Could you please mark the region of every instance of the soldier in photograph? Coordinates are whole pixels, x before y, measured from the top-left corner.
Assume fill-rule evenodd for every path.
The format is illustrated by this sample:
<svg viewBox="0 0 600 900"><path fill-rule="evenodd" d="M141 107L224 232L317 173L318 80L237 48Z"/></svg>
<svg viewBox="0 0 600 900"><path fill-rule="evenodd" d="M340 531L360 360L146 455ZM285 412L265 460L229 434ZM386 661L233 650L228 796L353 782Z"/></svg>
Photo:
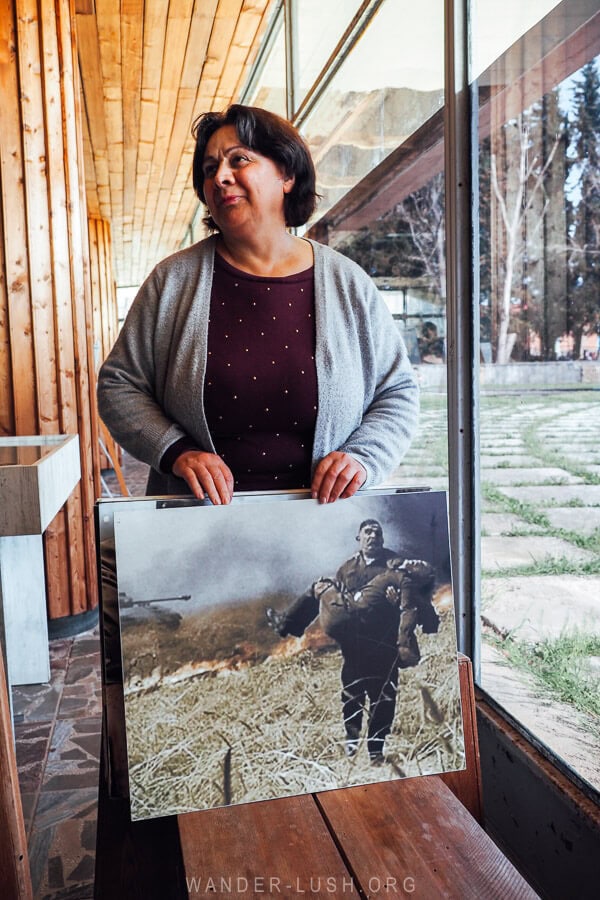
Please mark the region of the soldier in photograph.
<svg viewBox="0 0 600 900"><path fill-rule="evenodd" d="M418 664L420 655L414 631L418 623L426 633L437 632L439 620L431 602L434 575L433 568L423 560L407 560L385 547L381 525L376 519L367 519L360 523L357 539L360 549L338 569L335 579L320 578L283 613L270 607L265 610L269 624L281 636L299 636L319 616L322 629L338 642L342 655L342 709L345 732L345 751L350 758L358 751L364 712L368 707L367 748L372 764L384 763L384 744L393 724L396 701L398 669Z"/></svg>

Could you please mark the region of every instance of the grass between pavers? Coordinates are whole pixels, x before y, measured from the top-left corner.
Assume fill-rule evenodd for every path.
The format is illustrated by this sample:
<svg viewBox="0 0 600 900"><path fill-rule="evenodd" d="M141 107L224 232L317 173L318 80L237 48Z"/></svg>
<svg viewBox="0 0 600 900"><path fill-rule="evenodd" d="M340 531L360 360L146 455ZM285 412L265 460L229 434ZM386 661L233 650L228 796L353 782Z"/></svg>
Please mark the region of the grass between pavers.
<svg viewBox="0 0 600 900"><path fill-rule="evenodd" d="M501 532L500 534L496 533L490 533L485 527L481 527L481 537L521 537L526 538L540 536L539 532L530 530L526 528L516 528Z"/></svg>
<svg viewBox="0 0 600 900"><path fill-rule="evenodd" d="M534 464L558 466L579 477L589 484L600 484L600 475L589 471L579 463L553 449L546 438L537 433L564 416L566 422L571 414L599 405L600 391L575 385L546 391L519 386L497 393L484 388L481 394L481 433L492 427L500 442L506 437L521 438ZM447 466L447 441L445 427L437 428L434 442L428 429L435 417L440 416L439 424L445 426L447 404L446 395L421 393L422 416L421 428L412 448L424 452L428 457L431 452L443 464ZM511 468L510 462L499 463L498 468ZM572 439L578 436L573 428ZM503 424L507 434L501 433Z"/></svg>
<svg viewBox="0 0 600 900"><path fill-rule="evenodd" d="M423 404L421 420L419 431L409 451L404 458L404 464L409 464L416 460L423 466L424 460L433 467L439 467L446 476L448 472L448 440L446 426L447 419L445 397L441 399L429 397L427 404ZM440 418L433 419L430 413L436 413Z"/></svg>
<svg viewBox="0 0 600 900"><path fill-rule="evenodd" d="M578 532L565 529L559 529L555 531L556 536L571 543L581 549L588 550L600 555L600 528L597 528L591 535L583 535Z"/></svg>
<svg viewBox="0 0 600 900"><path fill-rule="evenodd" d="M556 638L547 638L533 645L509 636L503 640L495 635L486 634L484 639L502 652L512 666L531 674L542 687L550 690L555 697L591 717L590 726L596 735L600 735L600 692L598 688L598 673L594 674L589 665L589 657L600 657L600 636L575 631Z"/></svg>
<svg viewBox="0 0 600 900"><path fill-rule="evenodd" d="M552 533L552 527L546 515L533 505L507 496L490 482L482 482L482 494L485 501L493 505L502 511L510 513L524 520L529 524L540 526L550 533Z"/></svg>
<svg viewBox="0 0 600 900"><path fill-rule="evenodd" d="M521 386L495 394L485 390L481 394L481 415L482 431L492 428L501 445L504 436L520 436L533 465L560 467L589 484L600 484L600 474L590 472L581 462L565 454L569 440L568 422L575 402L578 411L592 410L600 398L599 392L575 386L547 392L533 390L525 395ZM590 727L600 738L600 694L597 676L585 671L585 657L600 655L600 640L599 636L571 635L542 641L534 647L513 638L503 640L485 633L483 639L495 645L514 667L530 673L542 688L589 716ZM579 575L597 575L600 571L600 534L598 530L587 537L569 530L552 527L544 511L535 505L507 497L495 485L481 481L481 492L485 503L495 511L512 513L528 524L543 528L544 534L566 540L575 546L597 553L597 559L585 562L575 562L566 558L547 559L527 566L484 573L484 578L519 577L552 574ZM568 426L562 430L564 444L559 447L542 433L551 423L564 423ZM431 397L422 394L423 408L445 414L445 399L436 398L435 409ZM429 459L430 445L426 435L421 434L418 443L424 459ZM581 498L574 498L560 504L565 507L583 509L587 506ZM509 459L498 463L497 468L508 469L513 467ZM572 442L580 439L574 427L571 431ZM494 456L494 448L487 448L486 453ZM521 529L515 529L514 536L521 536ZM436 428L436 443L442 440ZM497 455L507 455L503 448Z"/></svg>
<svg viewBox="0 0 600 900"><path fill-rule="evenodd" d="M522 437L527 451L541 461L543 465L562 468L570 474L583 479L585 484L592 485L600 484L600 475L590 471L585 467L575 462L571 457L561 454L556 450L549 449L547 443L539 437L538 431L543 422L532 422L523 430Z"/></svg>
<svg viewBox="0 0 600 900"><path fill-rule="evenodd" d="M600 574L600 556L594 559L583 561L572 560L564 557L549 557L526 565L485 570L484 575L485 579L515 577L526 577L548 575L593 576Z"/></svg>
<svg viewBox="0 0 600 900"><path fill-rule="evenodd" d="M537 487L542 486L563 486L572 484L572 483L567 476L550 476L547 478L539 481L533 482L531 480L527 481L513 481L510 487L529 487L533 486Z"/></svg>
<svg viewBox="0 0 600 900"><path fill-rule="evenodd" d="M529 524L544 528L545 535L558 538L566 541L581 549L592 551L598 555L598 560L594 560L587 563L575 563L569 560L559 558L555 560L544 561L519 569L510 571L525 575L532 574L597 574L595 567L600 567L600 529L596 529L591 535L583 535L577 532L557 527L552 527L546 515L533 505L507 496L494 486L489 483L482 483L482 492L485 500L502 511L513 514ZM546 571L547 566L562 565L559 571ZM579 566L591 566L591 571L581 572ZM564 505L579 507L583 505L581 501ZM495 577L503 570L497 570L486 574ZM513 536L523 536L518 531ZM539 571L539 566L544 567L544 572Z"/></svg>
<svg viewBox="0 0 600 900"><path fill-rule="evenodd" d="M515 416L519 418L522 429L520 435L534 465L560 467L570 474L583 479L586 485L600 484L600 474L590 472L581 464L549 447L548 442L539 435L539 430L544 428L559 415L557 408L564 399L564 416L573 411L573 400L575 396L579 409L598 404L598 392L568 390L545 393L536 392L526 396L521 393L482 395L482 422L492 415L495 421L514 422ZM545 534L565 540L577 547L600 554L600 536L597 531L589 537L570 530L551 526L547 516L536 505L508 497L493 484L482 480L481 485L482 497L495 511L512 513L528 524L543 528ZM445 429L431 420L432 414L446 415L446 397L425 395L422 399L424 426L410 452L416 454L422 464L424 459L447 470L447 443ZM523 569L523 574L540 574L538 566L554 566L558 561L534 564ZM559 571L565 574L579 574L581 564L566 561L566 566ZM560 502L563 507L586 508L583 500L576 498ZM543 483L550 485L565 484L565 479L553 477ZM498 463L498 468L512 468L509 461ZM515 530L514 536L521 536L521 530ZM594 563L588 564L593 569Z"/></svg>

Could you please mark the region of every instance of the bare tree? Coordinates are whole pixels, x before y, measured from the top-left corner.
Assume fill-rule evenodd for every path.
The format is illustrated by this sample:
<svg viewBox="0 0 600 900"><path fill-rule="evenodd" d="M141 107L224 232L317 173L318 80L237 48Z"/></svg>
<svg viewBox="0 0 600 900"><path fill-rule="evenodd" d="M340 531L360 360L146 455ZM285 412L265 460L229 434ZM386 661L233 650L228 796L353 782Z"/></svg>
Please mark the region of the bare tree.
<svg viewBox="0 0 600 900"><path fill-rule="evenodd" d="M580 71L580 76L572 92L571 174L575 176L578 189L570 203L571 223L569 230L569 262L570 280L569 303L569 323L575 339L575 357L580 358L582 338L585 331L591 328L600 334L600 69L595 61L585 65Z"/></svg>
<svg viewBox="0 0 600 900"><path fill-rule="evenodd" d="M442 302L446 295L445 241L444 218L444 173L438 173L423 187L413 193L396 206L396 211L408 225L414 251L409 255L409 259L419 264L435 289Z"/></svg>
<svg viewBox="0 0 600 900"><path fill-rule="evenodd" d="M509 361L512 345L509 336L510 309L514 274L519 255L524 253L523 230L525 218L531 208L539 191L544 191L544 178L551 164L561 139L560 132L556 137L545 161L541 161L537 155L532 154L533 143L530 136L530 126L525 114L519 114L514 122L517 128L518 152L518 165L515 187L511 181L510 188L506 175L499 177L496 154L492 153L490 161L492 190L497 201L505 234L506 244L504 263L504 280L498 313L498 327L496 357L496 363L503 364ZM541 227L549 202L546 197L536 225L536 230Z"/></svg>

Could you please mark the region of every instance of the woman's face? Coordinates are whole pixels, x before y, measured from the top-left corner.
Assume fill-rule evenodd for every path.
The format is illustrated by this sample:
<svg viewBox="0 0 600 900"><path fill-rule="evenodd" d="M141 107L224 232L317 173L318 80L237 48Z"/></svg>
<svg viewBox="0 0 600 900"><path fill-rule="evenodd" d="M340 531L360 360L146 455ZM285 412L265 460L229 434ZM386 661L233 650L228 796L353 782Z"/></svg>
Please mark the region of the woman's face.
<svg viewBox="0 0 600 900"><path fill-rule="evenodd" d="M226 125L217 130L207 143L203 164L205 200L212 218L223 233L234 232L250 228L254 232L261 227L285 227L284 197L293 187L294 179L286 177L275 162L268 157L246 147L242 144L233 125Z"/></svg>

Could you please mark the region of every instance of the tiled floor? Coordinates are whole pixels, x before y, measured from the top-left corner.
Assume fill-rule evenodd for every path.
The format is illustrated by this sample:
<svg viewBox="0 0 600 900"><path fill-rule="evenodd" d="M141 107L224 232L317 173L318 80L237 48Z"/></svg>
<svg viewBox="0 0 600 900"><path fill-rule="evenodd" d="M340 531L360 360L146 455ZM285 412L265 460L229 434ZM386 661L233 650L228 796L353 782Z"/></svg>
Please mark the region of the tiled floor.
<svg viewBox="0 0 600 900"><path fill-rule="evenodd" d="M97 628L70 638L61 638L50 642L51 680L49 684L13 688L13 708L17 760L24 816L27 834L35 900L86 900L93 897L94 866L101 724L101 697L99 632ZM124 454L123 471L131 495L143 496L148 468ZM120 495L116 477L108 472L104 474L104 494Z"/></svg>
<svg viewBox="0 0 600 900"><path fill-rule="evenodd" d="M100 659L98 629L71 638L51 641L51 684L13 688L13 708L19 776L28 841L34 897L46 900L86 900L93 897L94 857L101 719Z"/></svg>
<svg viewBox="0 0 600 900"><path fill-rule="evenodd" d="M147 479L149 470L148 466L136 460L124 451L122 451L122 457L121 466L125 482L129 491L131 496L143 496L145 493ZM109 496L113 495L118 497L121 493L116 475L113 470L106 470L102 472L103 480L103 496Z"/></svg>

